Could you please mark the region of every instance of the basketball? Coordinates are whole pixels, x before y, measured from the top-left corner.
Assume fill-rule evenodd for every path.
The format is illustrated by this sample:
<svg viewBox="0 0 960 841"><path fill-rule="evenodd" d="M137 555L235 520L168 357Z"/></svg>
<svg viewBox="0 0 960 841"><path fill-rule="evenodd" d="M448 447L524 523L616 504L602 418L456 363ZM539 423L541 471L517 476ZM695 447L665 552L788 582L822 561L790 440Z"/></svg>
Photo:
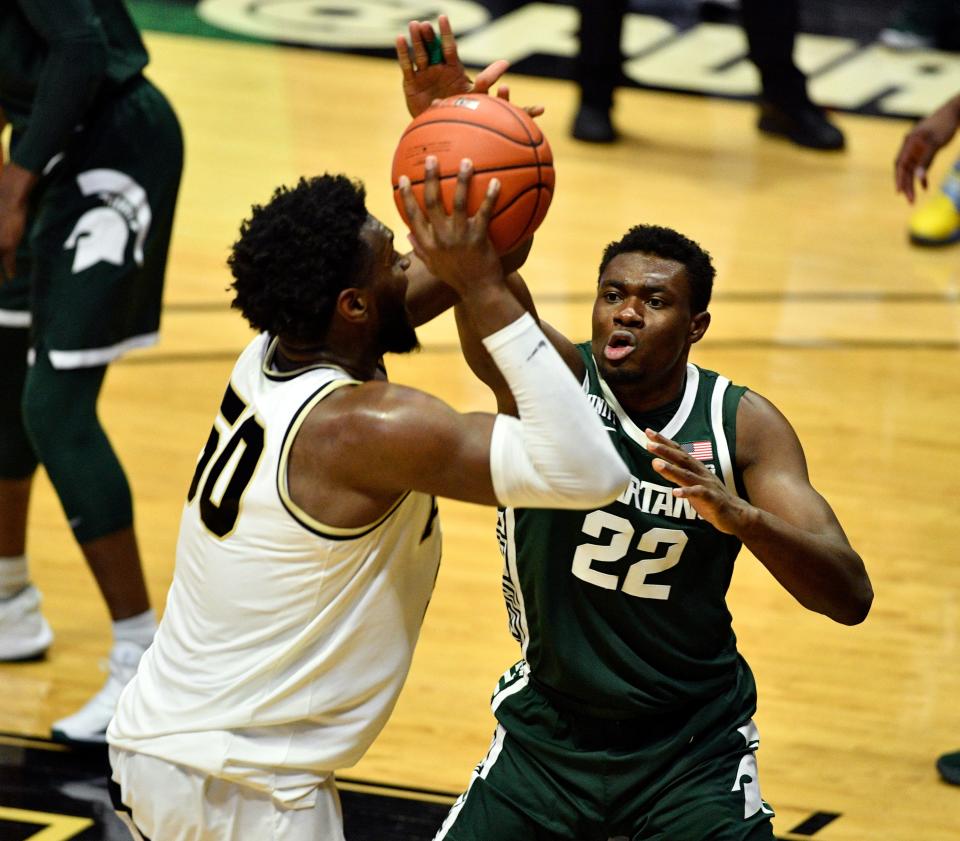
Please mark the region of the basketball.
<svg viewBox="0 0 960 841"><path fill-rule="evenodd" d="M430 154L437 157L443 205L451 213L460 162L464 158L472 159L474 167L468 198L468 214L473 215L482 203L490 180L495 177L501 182L501 190L493 209L488 232L497 253L508 253L533 234L545 217L552 198L555 180L552 153L546 137L526 112L502 99L486 95L465 94L443 100L414 119L401 136L393 159L392 179L395 202L405 223L409 224L398 186L400 176L405 175L410 179L414 196L422 209L425 158Z"/></svg>

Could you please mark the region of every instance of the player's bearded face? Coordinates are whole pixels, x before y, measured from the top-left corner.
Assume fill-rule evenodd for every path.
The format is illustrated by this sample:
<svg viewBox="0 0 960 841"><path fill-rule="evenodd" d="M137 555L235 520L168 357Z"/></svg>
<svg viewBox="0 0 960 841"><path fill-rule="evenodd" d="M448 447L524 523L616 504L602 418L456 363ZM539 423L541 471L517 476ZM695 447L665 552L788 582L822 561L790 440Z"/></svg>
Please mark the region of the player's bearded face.
<svg viewBox="0 0 960 841"><path fill-rule="evenodd" d="M378 348L381 353L406 353L419 348L418 339L405 304L408 281L405 273L410 261L400 256L393 248L393 233L373 216L369 216L361 231L361 238L369 248L373 287L379 319Z"/></svg>
<svg viewBox="0 0 960 841"><path fill-rule="evenodd" d="M379 344L382 352L407 353L419 348L419 342L402 297L386 299L382 303L382 316L379 337Z"/></svg>

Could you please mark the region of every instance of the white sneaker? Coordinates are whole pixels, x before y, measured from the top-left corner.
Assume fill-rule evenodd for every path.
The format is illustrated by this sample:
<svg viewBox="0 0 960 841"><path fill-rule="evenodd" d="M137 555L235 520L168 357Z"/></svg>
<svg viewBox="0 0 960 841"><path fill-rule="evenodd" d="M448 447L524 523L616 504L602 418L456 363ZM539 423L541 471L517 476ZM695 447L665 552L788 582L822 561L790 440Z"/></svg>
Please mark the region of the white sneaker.
<svg viewBox="0 0 960 841"><path fill-rule="evenodd" d="M135 674L140 660L146 648L135 643L121 640L114 643L108 662L109 676L103 688L83 707L77 712L52 724L52 736L54 740L65 742L105 743L106 730L115 710L122 690Z"/></svg>
<svg viewBox="0 0 960 841"><path fill-rule="evenodd" d="M33 585L29 585L16 595L0 601L0 661L12 661L32 659L41 656L51 644L53 637L50 627L40 612L41 595Z"/></svg>

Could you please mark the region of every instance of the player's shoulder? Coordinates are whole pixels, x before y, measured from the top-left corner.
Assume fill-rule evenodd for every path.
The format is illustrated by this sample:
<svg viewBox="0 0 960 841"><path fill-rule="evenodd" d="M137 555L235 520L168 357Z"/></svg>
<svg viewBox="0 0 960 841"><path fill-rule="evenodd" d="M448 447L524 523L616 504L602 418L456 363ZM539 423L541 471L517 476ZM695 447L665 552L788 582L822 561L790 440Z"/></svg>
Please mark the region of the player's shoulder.
<svg viewBox="0 0 960 841"><path fill-rule="evenodd" d="M782 422L788 422L785 416L770 399L750 388L743 388L742 396L738 404L737 417L738 425L744 422L756 424L761 427Z"/></svg>
<svg viewBox="0 0 960 841"><path fill-rule="evenodd" d="M307 432L321 434L326 438L336 438L344 447L354 440L368 440L370 436L389 434L392 429L428 419L430 413L440 401L436 398L418 389L382 380L371 380L338 389L312 408L305 422Z"/></svg>
<svg viewBox="0 0 960 841"><path fill-rule="evenodd" d="M588 362L592 353L590 340L578 343L564 335L547 323L541 322L542 329L563 360L578 380L582 380L588 370Z"/></svg>
<svg viewBox="0 0 960 841"><path fill-rule="evenodd" d="M333 480L338 479L349 484L362 475L369 479L376 471L375 466L400 455L432 449L440 455L451 427L450 420L453 410L437 398L413 388L383 381L368 381L338 389L314 405L295 435L292 451L298 464Z"/></svg>
<svg viewBox="0 0 960 841"><path fill-rule="evenodd" d="M798 438L790 422L780 409L769 399L755 391L747 389L740 400L737 410L736 432L737 442L736 447L738 465L741 469L763 460L768 460L772 457L802 457L802 448Z"/></svg>

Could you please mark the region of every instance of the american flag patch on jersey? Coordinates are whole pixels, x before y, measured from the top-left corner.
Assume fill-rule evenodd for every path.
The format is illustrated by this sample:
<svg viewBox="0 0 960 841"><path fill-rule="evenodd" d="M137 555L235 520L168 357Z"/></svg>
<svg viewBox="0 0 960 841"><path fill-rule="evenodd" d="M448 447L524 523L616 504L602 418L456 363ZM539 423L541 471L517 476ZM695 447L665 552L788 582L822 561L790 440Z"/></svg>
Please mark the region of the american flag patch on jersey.
<svg viewBox="0 0 960 841"><path fill-rule="evenodd" d="M684 443L680 445L683 451L691 455L692 457L701 461L713 461L713 453L711 441L698 441L690 443Z"/></svg>

